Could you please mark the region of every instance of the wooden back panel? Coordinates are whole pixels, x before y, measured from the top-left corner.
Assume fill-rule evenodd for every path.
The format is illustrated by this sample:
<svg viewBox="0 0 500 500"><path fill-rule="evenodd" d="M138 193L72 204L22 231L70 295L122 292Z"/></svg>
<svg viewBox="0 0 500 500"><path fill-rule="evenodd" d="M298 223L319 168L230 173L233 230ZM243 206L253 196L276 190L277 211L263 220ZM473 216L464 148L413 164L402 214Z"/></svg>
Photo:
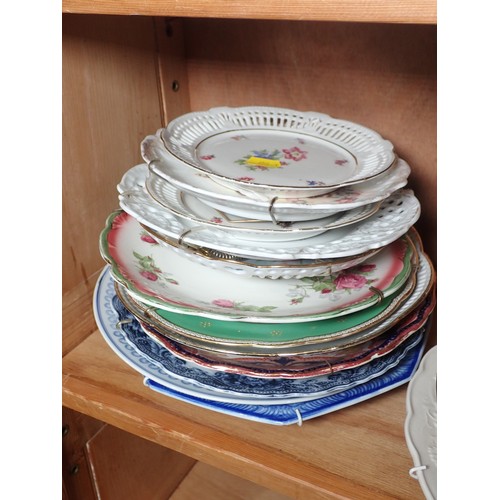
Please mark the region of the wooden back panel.
<svg viewBox="0 0 500 500"><path fill-rule="evenodd" d="M63 257L63 293L85 282L105 264L99 255L98 243L99 233L104 226L107 215L118 206L116 186L126 170L141 161L139 145L143 136L161 126L161 119L155 65L155 46L154 27L151 18L63 15Z"/></svg>

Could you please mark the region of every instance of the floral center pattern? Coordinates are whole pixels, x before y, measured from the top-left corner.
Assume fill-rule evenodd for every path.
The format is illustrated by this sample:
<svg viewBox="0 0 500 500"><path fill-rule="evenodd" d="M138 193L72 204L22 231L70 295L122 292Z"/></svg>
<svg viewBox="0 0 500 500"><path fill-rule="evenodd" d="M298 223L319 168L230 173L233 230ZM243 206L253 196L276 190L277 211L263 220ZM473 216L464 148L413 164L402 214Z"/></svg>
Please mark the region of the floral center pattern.
<svg viewBox="0 0 500 500"><path fill-rule="evenodd" d="M265 149L257 150L253 150L248 154L236 160L235 163L245 166L250 170L256 171L257 170L266 171L270 168L282 168L290 163L284 160L296 162L307 159L308 152L296 146L280 149L276 148L272 150ZM277 163L271 166L270 167L269 160ZM261 165L258 163L258 159L264 160ZM243 176L240 180L246 180Z"/></svg>
<svg viewBox="0 0 500 500"><path fill-rule="evenodd" d="M154 259L150 256L146 256L142 255L137 252L133 251L133 254L136 260L136 267L139 271L139 274L148 280L154 282L158 282L162 284L169 284L178 285L178 282L160 269L156 266Z"/></svg>
<svg viewBox="0 0 500 500"><path fill-rule="evenodd" d="M288 295L291 297L290 304L295 305L302 303L309 296L309 291L318 293L327 298L333 300L335 292L345 292L350 294L354 290L359 290L363 288L368 287L376 280L368 277L376 268L376 264L362 264L353 268L328 276L323 276L307 278L302 278L299 284L295 285L294 288L289 291Z"/></svg>

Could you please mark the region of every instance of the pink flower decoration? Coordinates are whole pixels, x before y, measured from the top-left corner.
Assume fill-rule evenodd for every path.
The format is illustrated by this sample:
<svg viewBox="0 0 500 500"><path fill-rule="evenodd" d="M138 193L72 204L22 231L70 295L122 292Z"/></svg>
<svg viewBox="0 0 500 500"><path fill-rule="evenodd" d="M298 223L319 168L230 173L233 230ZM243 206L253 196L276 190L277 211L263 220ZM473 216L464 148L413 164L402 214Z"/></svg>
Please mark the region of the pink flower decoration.
<svg viewBox="0 0 500 500"><path fill-rule="evenodd" d="M235 303L233 301L225 299L216 299L211 302L214 304L214 305L226 308L233 308L235 307Z"/></svg>
<svg viewBox="0 0 500 500"><path fill-rule="evenodd" d="M205 160L210 160L216 157L214 156L216 155L205 155L200 157L202 158L200 159Z"/></svg>
<svg viewBox="0 0 500 500"><path fill-rule="evenodd" d="M157 275L149 271L143 270L139 272L143 277L151 281L157 281L158 277Z"/></svg>
<svg viewBox="0 0 500 500"><path fill-rule="evenodd" d="M236 180L238 180L244 182L250 182L254 180L254 178L253 177L243 176L245 177L241 177Z"/></svg>
<svg viewBox="0 0 500 500"><path fill-rule="evenodd" d="M223 221L223 219L219 217L213 217L211 220L211 222L213 222L217 224L221 224Z"/></svg>
<svg viewBox="0 0 500 500"><path fill-rule="evenodd" d="M352 274L340 274L334 281L335 285L338 290L343 289L357 289L362 288L366 284L367 280L364 276L360 275Z"/></svg>
<svg viewBox="0 0 500 500"><path fill-rule="evenodd" d="M337 165L343 165L347 163L347 160L343 159L338 159L340 160L336 160L335 163Z"/></svg>
<svg viewBox="0 0 500 500"><path fill-rule="evenodd" d="M297 161L308 158L307 157L307 152L302 150L298 147L294 147L289 149L284 149L282 150L284 154L285 159L287 159Z"/></svg>
<svg viewBox="0 0 500 500"><path fill-rule="evenodd" d="M327 294L332 292L332 289L326 288L321 290L321 294Z"/></svg>
<svg viewBox="0 0 500 500"><path fill-rule="evenodd" d="M140 238L143 241L152 244L158 244L158 242L151 236L147 234L142 234Z"/></svg>

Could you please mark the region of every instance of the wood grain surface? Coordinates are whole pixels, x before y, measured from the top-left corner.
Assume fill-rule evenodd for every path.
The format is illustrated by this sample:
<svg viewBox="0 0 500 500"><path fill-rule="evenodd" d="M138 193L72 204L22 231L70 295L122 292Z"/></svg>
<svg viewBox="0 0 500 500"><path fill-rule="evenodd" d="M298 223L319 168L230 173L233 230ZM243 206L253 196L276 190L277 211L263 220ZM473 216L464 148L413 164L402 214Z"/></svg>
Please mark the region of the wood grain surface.
<svg viewBox="0 0 500 500"><path fill-rule="evenodd" d="M437 23L437 8L435 0L329 0L319 2L315 0L256 0L251 2L239 0L234 1L220 0L151 0L147 2L137 0L63 0L62 5L64 13L88 13L134 15L211 18L242 18L265 19L349 21L412 23Z"/></svg>

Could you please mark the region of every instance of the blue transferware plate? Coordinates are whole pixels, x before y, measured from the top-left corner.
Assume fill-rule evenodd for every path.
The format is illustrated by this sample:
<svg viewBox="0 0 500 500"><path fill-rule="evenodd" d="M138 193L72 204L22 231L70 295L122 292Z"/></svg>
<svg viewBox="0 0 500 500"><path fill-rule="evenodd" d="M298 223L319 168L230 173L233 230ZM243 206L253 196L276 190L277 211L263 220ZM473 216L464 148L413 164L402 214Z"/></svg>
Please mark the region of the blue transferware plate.
<svg viewBox="0 0 500 500"><path fill-rule="evenodd" d="M389 391L409 381L415 372L424 350L425 342L423 341L411 349L399 364L381 376L347 390L332 395L303 402L273 405L256 405L218 402L186 394L167 387L151 379L146 377L144 381L145 385L155 391L182 401L207 409L253 421L277 425L303 424L301 422L317 417L351 406Z"/></svg>

